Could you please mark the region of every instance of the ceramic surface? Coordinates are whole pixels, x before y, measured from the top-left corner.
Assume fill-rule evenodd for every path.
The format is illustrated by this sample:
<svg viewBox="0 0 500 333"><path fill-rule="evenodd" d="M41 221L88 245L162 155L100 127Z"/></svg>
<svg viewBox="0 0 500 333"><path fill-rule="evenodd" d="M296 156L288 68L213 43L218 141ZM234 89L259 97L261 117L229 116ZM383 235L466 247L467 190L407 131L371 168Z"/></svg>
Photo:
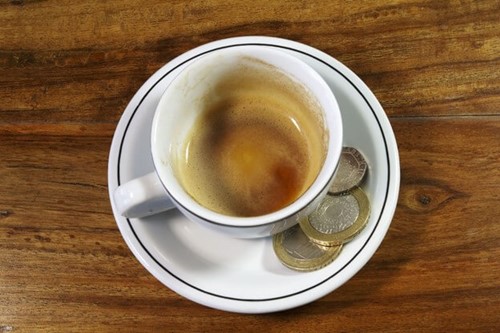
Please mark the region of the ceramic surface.
<svg viewBox="0 0 500 333"><path fill-rule="evenodd" d="M366 229L345 246L338 258L330 265L317 271L305 273L292 271L281 264L273 253L271 238L246 240L227 237L191 222L176 210L141 219L128 219L117 214L115 204L110 196L116 222L124 239L132 252L145 268L166 286L188 299L207 306L227 311L249 313L262 313L284 310L311 302L333 291L354 276L372 256L382 241L389 227L396 207L399 189L400 170L397 146L391 126L383 109L369 88L348 68L330 56L306 45L282 39L267 37L239 37L214 42L196 48L176 58L160 69L140 88L125 110L114 135L109 158L108 185L110 194L122 183L154 170L150 152L150 128L156 106L165 88L175 75L190 61L207 52L236 45L265 45L285 51L305 61L322 76L334 92L341 110L344 129L344 146L353 146L363 153L369 165L369 176L363 187L371 202L371 215Z"/></svg>

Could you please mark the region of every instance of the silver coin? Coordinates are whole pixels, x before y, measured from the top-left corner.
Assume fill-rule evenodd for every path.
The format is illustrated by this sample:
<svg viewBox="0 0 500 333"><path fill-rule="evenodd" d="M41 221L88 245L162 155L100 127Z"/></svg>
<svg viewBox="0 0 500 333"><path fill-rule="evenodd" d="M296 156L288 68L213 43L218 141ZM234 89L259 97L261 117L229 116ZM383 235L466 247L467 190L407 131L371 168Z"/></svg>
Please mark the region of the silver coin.
<svg viewBox="0 0 500 333"><path fill-rule="evenodd" d="M315 243L325 246L334 246L348 242L364 229L368 222L370 211L370 205L368 197L360 187L355 187L344 195L334 195L328 194L315 211L307 218L300 221L300 225L303 232Z"/></svg>
<svg viewBox="0 0 500 333"><path fill-rule="evenodd" d="M319 269L329 264L337 257L341 250L342 245L329 247L319 245L313 242L304 234L299 225L296 225L286 230L273 236L273 247L276 255L283 265L298 271L311 271Z"/></svg>
<svg viewBox="0 0 500 333"><path fill-rule="evenodd" d="M327 195L325 198L317 209L309 217L309 222L313 228L322 233L327 234L332 234L341 232L352 226L359 216L359 206L357 200L353 195L348 194L341 196L335 196Z"/></svg>
<svg viewBox="0 0 500 333"><path fill-rule="evenodd" d="M337 172L331 186L330 185L329 193L336 194L344 193L357 186L361 183L366 175L368 167L365 159L357 149L350 147L344 147L342 151Z"/></svg>
<svg viewBox="0 0 500 333"><path fill-rule="evenodd" d="M304 234L300 228L301 227L297 225L283 232L283 238L282 245L287 254L293 258L302 260L303 259L314 259L321 258L325 253L329 249L322 246L318 245L310 241L310 239Z"/></svg>

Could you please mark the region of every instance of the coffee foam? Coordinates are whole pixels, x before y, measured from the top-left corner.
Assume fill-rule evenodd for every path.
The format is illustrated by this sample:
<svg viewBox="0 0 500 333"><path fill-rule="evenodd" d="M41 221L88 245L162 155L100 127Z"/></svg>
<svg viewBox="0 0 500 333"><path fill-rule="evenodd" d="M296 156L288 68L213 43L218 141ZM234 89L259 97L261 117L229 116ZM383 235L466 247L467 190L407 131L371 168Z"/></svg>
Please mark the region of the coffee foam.
<svg viewBox="0 0 500 333"><path fill-rule="evenodd" d="M324 161L326 148L326 135L318 104L300 84L272 66L260 62L248 57L236 71L232 70L222 75L218 82L203 99L204 108L185 141L185 157L178 161L177 173L183 186L190 195L203 206L220 213L238 216L252 216L261 215L275 211L291 203L305 191L315 179Z"/></svg>

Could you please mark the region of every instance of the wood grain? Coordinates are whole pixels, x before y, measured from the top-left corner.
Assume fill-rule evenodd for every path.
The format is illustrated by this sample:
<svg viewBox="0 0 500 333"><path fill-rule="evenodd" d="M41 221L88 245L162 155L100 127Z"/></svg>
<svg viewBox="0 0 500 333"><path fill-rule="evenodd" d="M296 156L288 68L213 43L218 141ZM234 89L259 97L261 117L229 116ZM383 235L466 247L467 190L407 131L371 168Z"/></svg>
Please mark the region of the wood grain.
<svg viewBox="0 0 500 333"><path fill-rule="evenodd" d="M500 327L500 224L500 33L500 4L496 1L258 1L131 1L111 2L91 1L13 0L0 3L0 332L209 332L213 331L332 332L497 332ZM206 308L181 297L159 283L137 262L121 237L111 212L107 190L107 162L113 131L125 107L142 83L166 62L190 49L213 40L242 35L266 35L288 38L311 45L335 57L356 72L375 93L390 118L400 150L402 180L398 206L390 230L374 257L356 276L339 289L317 301L296 309L268 315L239 315Z"/></svg>

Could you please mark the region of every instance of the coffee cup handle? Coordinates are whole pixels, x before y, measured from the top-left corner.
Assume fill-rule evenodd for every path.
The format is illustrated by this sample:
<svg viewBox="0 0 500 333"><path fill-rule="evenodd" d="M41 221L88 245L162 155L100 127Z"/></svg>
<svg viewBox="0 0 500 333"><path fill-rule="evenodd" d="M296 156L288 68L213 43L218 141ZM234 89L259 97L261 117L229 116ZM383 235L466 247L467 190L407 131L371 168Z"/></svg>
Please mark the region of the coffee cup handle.
<svg viewBox="0 0 500 333"><path fill-rule="evenodd" d="M170 199L159 178L156 172L153 172L127 182L119 186L113 193L115 207L120 215L129 218L138 218L153 215L176 207Z"/></svg>

